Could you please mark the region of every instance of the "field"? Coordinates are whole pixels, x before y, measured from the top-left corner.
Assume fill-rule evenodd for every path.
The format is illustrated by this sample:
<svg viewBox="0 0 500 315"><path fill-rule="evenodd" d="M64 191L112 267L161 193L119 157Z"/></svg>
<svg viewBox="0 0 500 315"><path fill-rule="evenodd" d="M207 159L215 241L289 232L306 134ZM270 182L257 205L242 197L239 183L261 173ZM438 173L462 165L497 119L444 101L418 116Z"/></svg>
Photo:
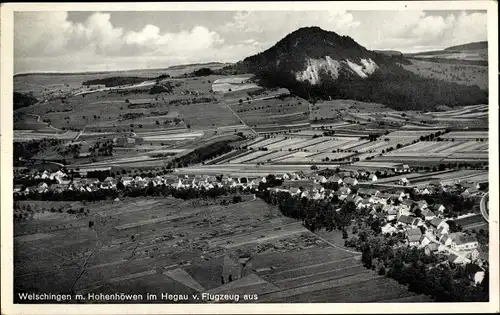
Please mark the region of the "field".
<svg viewBox="0 0 500 315"><path fill-rule="evenodd" d="M376 157L375 160L380 161L385 160L404 162L412 164L420 162L430 161L455 162L465 161L484 162L488 162L488 143L477 141L434 141L420 142L386 153L382 156ZM485 134L476 133L466 134L459 132L455 135L452 133L446 134L446 139L471 139ZM484 135L487 137L487 133Z"/></svg>
<svg viewBox="0 0 500 315"><path fill-rule="evenodd" d="M411 65L403 65L404 68L427 78L434 78L465 85L476 85L485 90L488 90L488 67L486 66L463 64L457 64L441 62L434 62L418 59L411 59Z"/></svg>
<svg viewBox="0 0 500 315"><path fill-rule="evenodd" d="M140 294L169 292L192 294L203 292L220 293L258 294L258 302L347 302L375 301L398 300L414 295L392 280L379 276L361 266L359 254L330 246L294 220L282 217L277 209L257 200L226 206L205 206L190 202L167 198L137 199L106 201L88 204L63 202L37 202L33 204L36 214L33 219L15 224L14 282L17 291L65 293L73 291L78 294L98 291L105 293L119 292ZM84 207L90 210L89 216L50 212L51 207ZM222 282L229 272L234 277L232 282ZM90 220L96 222L93 228L87 227ZM248 259L246 268L240 263ZM377 293L369 293L377 285ZM165 303L170 301L155 301Z"/></svg>

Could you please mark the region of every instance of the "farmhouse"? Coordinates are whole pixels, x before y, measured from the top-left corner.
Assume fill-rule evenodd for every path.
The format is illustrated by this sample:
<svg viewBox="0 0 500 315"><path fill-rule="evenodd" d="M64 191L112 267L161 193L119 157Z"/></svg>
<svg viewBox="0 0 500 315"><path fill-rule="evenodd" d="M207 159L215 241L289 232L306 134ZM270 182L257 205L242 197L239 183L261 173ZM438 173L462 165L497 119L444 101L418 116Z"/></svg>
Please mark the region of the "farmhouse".
<svg viewBox="0 0 500 315"><path fill-rule="evenodd" d="M369 180L373 182L377 181L378 179L378 177L374 174L370 174L368 177Z"/></svg>

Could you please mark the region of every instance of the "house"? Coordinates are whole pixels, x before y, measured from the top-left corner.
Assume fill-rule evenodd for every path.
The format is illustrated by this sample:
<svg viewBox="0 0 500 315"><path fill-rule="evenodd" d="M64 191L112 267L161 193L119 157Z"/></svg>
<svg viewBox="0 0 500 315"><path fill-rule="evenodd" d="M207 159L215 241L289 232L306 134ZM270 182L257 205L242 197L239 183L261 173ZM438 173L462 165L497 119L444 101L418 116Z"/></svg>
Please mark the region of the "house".
<svg viewBox="0 0 500 315"><path fill-rule="evenodd" d="M416 217L412 217L407 215L400 215L397 221L408 225L415 225L418 223L418 219Z"/></svg>
<svg viewBox="0 0 500 315"><path fill-rule="evenodd" d="M405 172L409 172L410 170L410 169L409 165L405 164L401 165L400 165L394 168L394 172L399 173Z"/></svg>
<svg viewBox="0 0 500 315"><path fill-rule="evenodd" d="M289 189L290 194L293 196L301 194L301 190L300 189L296 187L293 187Z"/></svg>
<svg viewBox="0 0 500 315"><path fill-rule="evenodd" d="M348 195L345 199L345 202L354 202L355 204L355 200L356 196L357 195L352 194Z"/></svg>
<svg viewBox="0 0 500 315"><path fill-rule="evenodd" d="M397 232L397 228L396 228L389 223L388 223L381 228L383 234L392 234L396 232Z"/></svg>
<svg viewBox="0 0 500 315"><path fill-rule="evenodd" d="M480 245L479 244L477 240L474 236L465 234L460 232L451 245L452 248L456 250L462 251L466 251L471 250L476 248Z"/></svg>
<svg viewBox="0 0 500 315"><path fill-rule="evenodd" d="M14 193L18 193L22 191L23 185L17 184L18 185L14 185L13 193L14 191Z"/></svg>
<svg viewBox="0 0 500 315"><path fill-rule="evenodd" d="M41 183L36 187L38 188L36 188L39 193L44 193L48 191L48 187L47 183L43 182Z"/></svg>
<svg viewBox="0 0 500 315"><path fill-rule="evenodd" d="M430 194L430 190L427 188L425 188L419 192L421 196L422 195L428 195Z"/></svg>
<svg viewBox="0 0 500 315"><path fill-rule="evenodd" d="M318 183L326 183L328 181L326 177L321 175L317 177L316 176L315 182Z"/></svg>
<svg viewBox="0 0 500 315"><path fill-rule="evenodd" d="M434 205L430 206L430 209L435 212L442 212L440 213L444 212L445 208L442 204L432 204Z"/></svg>
<svg viewBox="0 0 500 315"><path fill-rule="evenodd" d="M325 189L322 185L318 184L313 184L312 189L315 192L320 192L320 193L324 192Z"/></svg>
<svg viewBox="0 0 500 315"><path fill-rule="evenodd" d="M69 186L68 184L53 184L49 186L48 190L51 191L58 193L60 193L67 190Z"/></svg>
<svg viewBox="0 0 500 315"><path fill-rule="evenodd" d="M423 234L420 239L420 246L424 247L432 243L433 242L430 236L426 234ZM437 247L437 244L436 245Z"/></svg>
<svg viewBox="0 0 500 315"><path fill-rule="evenodd" d="M347 171L342 171L344 172L341 172L337 175L344 179L348 177L351 177L351 172Z"/></svg>
<svg viewBox="0 0 500 315"><path fill-rule="evenodd" d="M373 182L377 181L378 179L378 177L374 174L370 174L368 177L369 180Z"/></svg>
<svg viewBox="0 0 500 315"><path fill-rule="evenodd" d="M435 252L438 251L439 247L439 245L435 243L430 243L424 247L424 251L426 255L430 255Z"/></svg>
<svg viewBox="0 0 500 315"><path fill-rule="evenodd" d="M395 209L393 208L389 210L388 209L386 217L387 221L391 221L396 219L397 217L398 211Z"/></svg>
<svg viewBox="0 0 500 315"><path fill-rule="evenodd" d="M429 221L430 226L437 230L440 226L442 223L444 221L436 217L432 219L431 219L430 223Z"/></svg>
<svg viewBox="0 0 500 315"><path fill-rule="evenodd" d="M424 209L421 214L422 214L422 215L426 221L429 221L435 218L437 216L432 211L428 209Z"/></svg>
<svg viewBox="0 0 500 315"><path fill-rule="evenodd" d="M410 183L408 179L404 177L400 178L398 181L398 185L406 186L410 184L408 183Z"/></svg>
<svg viewBox="0 0 500 315"><path fill-rule="evenodd" d="M428 203L424 200L421 200L417 202L417 205L419 209L423 210L427 208L428 207Z"/></svg>
<svg viewBox="0 0 500 315"><path fill-rule="evenodd" d="M380 191L376 189L360 187L357 192L358 195L362 197L368 197L373 196L377 197L380 193Z"/></svg>
<svg viewBox="0 0 500 315"><path fill-rule="evenodd" d="M341 195L345 195L346 196L351 193L351 189L347 187L341 187L339 190L339 193L340 191Z"/></svg>
<svg viewBox="0 0 500 315"><path fill-rule="evenodd" d="M124 186L128 186L132 184L134 180L132 179L134 178L130 177L126 176L128 177L122 177L122 182Z"/></svg>
<svg viewBox="0 0 500 315"><path fill-rule="evenodd" d="M366 198L365 198L358 204L358 208L362 209L363 208L368 208L372 203L370 199Z"/></svg>
<svg viewBox="0 0 500 315"><path fill-rule="evenodd" d="M430 181L429 184L429 185L434 187L436 188L441 186L443 184L438 180L440 179L434 179Z"/></svg>
<svg viewBox="0 0 500 315"><path fill-rule="evenodd" d="M451 263L459 265L464 265L468 263L469 261L469 260L464 258L460 256L458 256L454 254L450 254L448 257L448 261Z"/></svg>
<svg viewBox="0 0 500 315"><path fill-rule="evenodd" d="M344 184L348 185L349 186L356 186L358 184L358 180L354 178L350 177L347 177L343 179Z"/></svg>
<svg viewBox="0 0 500 315"><path fill-rule="evenodd" d="M409 245L412 246L416 246L420 244L421 236L422 238L422 233L420 229L419 228L415 228L411 227L406 229L406 233L405 234Z"/></svg>
<svg viewBox="0 0 500 315"><path fill-rule="evenodd" d="M330 183L336 183L340 185L341 183L342 185L343 180L339 176L335 175L331 176L326 180Z"/></svg>

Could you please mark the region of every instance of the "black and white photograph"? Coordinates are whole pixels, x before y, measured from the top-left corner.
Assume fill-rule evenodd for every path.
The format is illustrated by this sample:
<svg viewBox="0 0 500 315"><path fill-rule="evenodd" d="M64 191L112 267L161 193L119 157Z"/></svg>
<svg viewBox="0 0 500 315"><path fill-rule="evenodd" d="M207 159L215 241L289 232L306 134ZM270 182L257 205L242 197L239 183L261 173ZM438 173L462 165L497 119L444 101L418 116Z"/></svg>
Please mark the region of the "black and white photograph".
<svg viewBox="0 0 500 315"><path fill-rule="evenodd" d="M12 314L25 305L34 314L50 303L83 309L91 304L165 304L190 307L192 311L227 304L237 307L231 313L248 312L249 304L302 306L301 313L312 312L323 303L361 303L365 312L376 306L396 304L391 312L414 312L413 305L452 305L459 312L473 302L482 302L469 310L498 312L498 92L497 55L497 3L476 1L457 4L437 1L431 5L373 2L364 7L327 1L309 6L275 2L272 10L254 3L197 5L133 6L67 4L62 9L11 3L9 24L2 14L2 37L10 31L11 52L2 44L2 66L9 64L2 72L2 231L2 272L10 276L8 288L2 279L2 300L8 296ZM4 270L4 254L11 268Z"/></svg>

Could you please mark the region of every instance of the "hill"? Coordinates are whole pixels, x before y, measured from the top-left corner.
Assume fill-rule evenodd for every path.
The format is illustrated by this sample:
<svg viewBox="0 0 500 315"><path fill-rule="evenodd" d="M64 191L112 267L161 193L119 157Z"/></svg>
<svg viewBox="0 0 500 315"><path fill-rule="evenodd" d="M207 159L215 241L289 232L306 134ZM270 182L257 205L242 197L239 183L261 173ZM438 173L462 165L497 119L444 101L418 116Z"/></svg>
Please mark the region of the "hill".
<svg viewBox="0 0 500 315"><path fill-rule="evenodd" d="M380 54L384 54L390 56L399 56L403 55L403 53L399 51L393 50L375 50L373 51Z"/></svg>
<svg viewBox="0 0 500 315"><path fill-rule="evenodd" d="M326 31L318 27L305 27L297 30L289 34L266 51L246 58L232 68L241 72L254 73L259 80L261 85L269 87L284 87L296 94L309 100L322 99L346 99L382 103L399 110L421 109L427 110L439 105L453 106L483 103L487 102L488 94L475 86L467 87L440 80L425 78L404 69L401 65L411 64L402 54L390 56L367 49L348 36L341 36L334 32Z"/></svg>
<svg viewBox="0 0 500 315"><path fill-rule="evenodd" d="M477 42L469 43L461 45L454 46L448 47L443 50L447 51L464 51L471 50L488 49L488 42L486 41L480 41L482 42Z"/></svg>

